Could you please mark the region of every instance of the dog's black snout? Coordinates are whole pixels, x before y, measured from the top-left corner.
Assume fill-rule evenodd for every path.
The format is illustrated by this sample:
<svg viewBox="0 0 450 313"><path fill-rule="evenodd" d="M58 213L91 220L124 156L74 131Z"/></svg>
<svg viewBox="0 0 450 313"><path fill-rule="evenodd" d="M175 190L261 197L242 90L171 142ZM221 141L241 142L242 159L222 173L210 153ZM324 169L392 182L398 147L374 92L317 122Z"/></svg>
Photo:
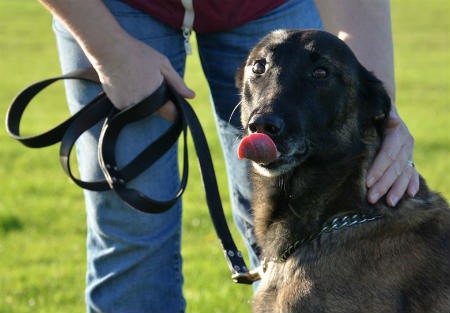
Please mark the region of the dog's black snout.
<svg viewBox="0 0 450 313"><path fill-rule="evenodd" d="M252 133L263 133L274 136L280 135L283 131L284 127L284 122L282 118L277 115L271 114L266 115L259 115L252 117L248 125L249 131Z"/></svg>

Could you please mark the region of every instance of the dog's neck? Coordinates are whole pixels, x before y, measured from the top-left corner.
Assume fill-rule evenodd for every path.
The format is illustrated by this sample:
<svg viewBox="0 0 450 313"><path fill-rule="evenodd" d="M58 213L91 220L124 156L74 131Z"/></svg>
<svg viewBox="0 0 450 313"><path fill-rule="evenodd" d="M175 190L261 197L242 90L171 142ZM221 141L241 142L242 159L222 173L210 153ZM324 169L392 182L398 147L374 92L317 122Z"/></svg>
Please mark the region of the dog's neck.
<svg viewBox="0 0 450 313"><path fill-rule="evenodd" d="M349 163L314 166L313 161L307 161L287 175L281 176L276 179L271 179L254 174L254 187L264 186L265 193L258 193L255 205L258 209L255 213L255 228L258 242L263 248L263 255L271 258L280 256L289 245L298 240L309 236L320 231L324 223L335 217L350 213L373 214L375 208L369 205L366 199L366 189L365 182L367 163L367 155Z"/></svg>

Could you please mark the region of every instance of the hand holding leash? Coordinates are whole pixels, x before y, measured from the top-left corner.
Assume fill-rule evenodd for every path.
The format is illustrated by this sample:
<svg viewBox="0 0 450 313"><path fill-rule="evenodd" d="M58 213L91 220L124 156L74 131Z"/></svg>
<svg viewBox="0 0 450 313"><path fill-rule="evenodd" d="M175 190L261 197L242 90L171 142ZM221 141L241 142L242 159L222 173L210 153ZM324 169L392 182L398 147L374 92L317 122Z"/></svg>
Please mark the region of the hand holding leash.
<svg viewBox="0 0 450 313"><path fill-rule="evenodd" d="M137 103L154 91L165 81L179 94L184 98L192 98L195 96L194 92L187 87L183 80L174 69L168 59L157 51L131 36L122 39L128 42L124 44L116 45L113 51L106 56L95 60L94 66L97 72L104 91L116 108L120 110L127 108ZM176 114L176 110L173 103L168 103L156 112L170 121L174 121Z"/></svg>

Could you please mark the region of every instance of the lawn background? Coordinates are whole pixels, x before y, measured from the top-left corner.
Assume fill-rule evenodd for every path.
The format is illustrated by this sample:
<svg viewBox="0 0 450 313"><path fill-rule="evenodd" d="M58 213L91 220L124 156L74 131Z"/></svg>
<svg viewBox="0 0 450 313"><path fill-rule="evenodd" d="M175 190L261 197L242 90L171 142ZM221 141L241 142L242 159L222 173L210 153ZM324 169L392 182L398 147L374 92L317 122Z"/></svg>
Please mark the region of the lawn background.
<svg viewBox="0 0 450 313"><path fill-rule="evenodd" d="M65 177L58 164L56 148L32 151L11 140L4 130L0 130L0 312L84 312L85 250L85 221L82 192ZM450 198L450 89L450 53L449 34L450 4L449 0L392 0L392 6L397 86L397 107L415 137L415 161L419 170L427 179L430 186ZM250 312L251 287L232 284L208 215L201 186L192 182L200 181L195 160L192 160L190 183L184 198L183 249L185 281L185 293L188 303L188 312ZM59 73L50 16L36 1L14 0L0 0L0 118L4 117L8 104L17 92L27 84ZM231 220L224 168L208 98L207 87L195 55L188 58L187 82L197 93L197 98L192 102L203 122L212 150L227 217ZM25 123L31 123L34 131L43 130L66 114L61 86L54 88L27 113Z"/></svg>

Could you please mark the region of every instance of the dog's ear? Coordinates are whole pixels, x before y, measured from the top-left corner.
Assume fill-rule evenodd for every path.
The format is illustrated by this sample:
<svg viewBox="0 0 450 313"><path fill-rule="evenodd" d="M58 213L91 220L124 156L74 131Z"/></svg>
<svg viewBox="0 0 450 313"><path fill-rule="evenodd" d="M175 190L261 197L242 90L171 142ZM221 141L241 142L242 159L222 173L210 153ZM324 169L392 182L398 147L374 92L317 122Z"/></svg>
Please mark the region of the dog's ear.
<svg viewBox="0 0 450 313"><path fill-rule="evenodd" d="M242 90L243 84L243 79L246 62L245 60L239 67L236 72L235 77L235 86L239 89L237 90Z"/></svg>
<svg viewBox="0 0 450 313"><path fill-rule="evenodd" d="M391 100L383 84L375 75L364 68L362 68L363 73L362 86L362 95L364 105L363 109L366 123L374 125L381 136L385 127L391 107Z"/></svg>

